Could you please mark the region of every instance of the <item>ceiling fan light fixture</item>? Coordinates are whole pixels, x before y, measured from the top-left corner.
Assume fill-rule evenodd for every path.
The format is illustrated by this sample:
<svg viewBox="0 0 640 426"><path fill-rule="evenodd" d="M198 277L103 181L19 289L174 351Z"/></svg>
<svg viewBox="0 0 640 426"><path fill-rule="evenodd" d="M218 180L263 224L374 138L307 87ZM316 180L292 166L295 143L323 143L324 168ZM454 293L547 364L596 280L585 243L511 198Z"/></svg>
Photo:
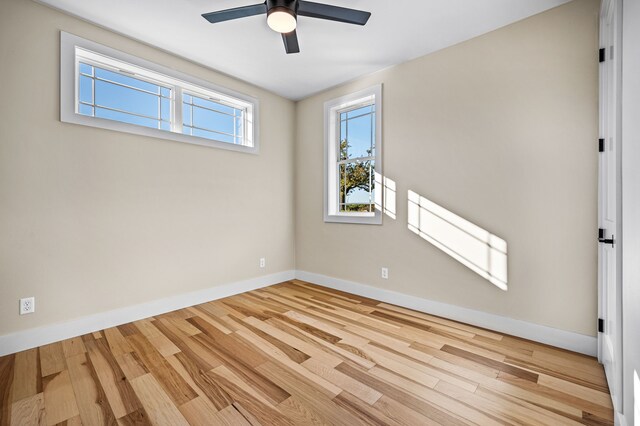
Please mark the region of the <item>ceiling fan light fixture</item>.
<svg viewBox="0 0 640 426"><path fill-rule="evenodd" d="M291 32L296 29L297 22L296 17L293 12L289 9L285 7L274 7L268 11L268 15L267 20L268 26L273 30L280 33L286 34Z"/></svg>

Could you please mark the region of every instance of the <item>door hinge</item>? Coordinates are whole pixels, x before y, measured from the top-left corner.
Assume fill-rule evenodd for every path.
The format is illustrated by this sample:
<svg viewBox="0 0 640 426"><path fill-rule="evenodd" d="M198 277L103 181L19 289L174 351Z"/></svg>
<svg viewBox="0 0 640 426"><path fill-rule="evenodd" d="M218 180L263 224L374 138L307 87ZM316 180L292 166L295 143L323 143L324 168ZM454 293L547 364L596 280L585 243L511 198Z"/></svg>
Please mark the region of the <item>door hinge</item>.
<svg viewBox="0 0 640 426"><path fill-rule="evenodd" d="M599 227L598 232L598 242L606 244L611 244L612 247L614 247L614 236L613 236L609 239L605 238L605 230Z"/></svg>
<svg viewBox="0 0 640 426"><path fill-rule="evenodd" d="M605 48L600 48L599 51L599 62L601 63L605 61L606 57L606 53Z"/></svg>
<svg viewBox="0 0 640 426"><path fill-rule="evenodd" d="M598 318L598 332L603 333L604 333L604 320L602 318Z"/></svg>
<svg viewBox="0 0 640 426"><path fill-rule="evenodd" d="M605 150L605 140L604 138L600 138L599 141L599 152L604 152Z"/></svg>

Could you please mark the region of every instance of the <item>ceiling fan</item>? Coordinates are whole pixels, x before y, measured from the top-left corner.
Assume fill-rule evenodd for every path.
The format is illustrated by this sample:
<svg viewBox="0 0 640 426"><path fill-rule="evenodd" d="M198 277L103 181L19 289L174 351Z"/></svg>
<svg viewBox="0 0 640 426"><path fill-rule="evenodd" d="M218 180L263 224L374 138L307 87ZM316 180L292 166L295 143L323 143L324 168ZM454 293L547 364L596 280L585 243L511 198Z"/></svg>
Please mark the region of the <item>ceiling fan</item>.
<svg viewBox="0 0 640 426"><path fill-rule="evenodd" d="M263 3L207 13L202 16L210 22L215 23L267 13L267 22L270 28L277 32L281 33L287 54L296 53L300 51L296 32L297 16L303 16L359 25L365 25L372 14L369 12L301 0L267 0Z"/></svg>

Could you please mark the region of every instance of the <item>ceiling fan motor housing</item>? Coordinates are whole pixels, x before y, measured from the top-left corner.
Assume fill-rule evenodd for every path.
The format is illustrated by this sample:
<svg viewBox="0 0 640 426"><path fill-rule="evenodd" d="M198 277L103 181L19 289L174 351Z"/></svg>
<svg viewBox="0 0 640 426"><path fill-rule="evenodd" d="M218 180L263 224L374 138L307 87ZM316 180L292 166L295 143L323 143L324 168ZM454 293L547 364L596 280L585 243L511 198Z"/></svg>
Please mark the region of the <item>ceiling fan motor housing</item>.
<svg viewBox="0 0 640 426"><path fill-rule="evenodd" d="M271 13L279 10L290 14L297 18L298 6L298 0L266 0L267 14L271 14Z"/></svg>

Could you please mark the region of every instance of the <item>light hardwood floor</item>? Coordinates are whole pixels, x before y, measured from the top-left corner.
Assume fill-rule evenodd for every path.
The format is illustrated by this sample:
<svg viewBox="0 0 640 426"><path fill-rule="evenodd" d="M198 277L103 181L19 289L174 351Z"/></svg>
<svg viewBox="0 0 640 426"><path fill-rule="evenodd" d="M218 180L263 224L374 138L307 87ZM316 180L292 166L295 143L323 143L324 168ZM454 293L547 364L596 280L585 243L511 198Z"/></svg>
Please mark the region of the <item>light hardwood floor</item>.
<svg viewBox="0 0 640 426"><path fill-rule="evenodd" d="M0 425L54 424L257 425L345 424L460 425L516 425L613 424L611 402L602 368L593 358L298 281L292 281L33 349L0 358Z"/></svg>

